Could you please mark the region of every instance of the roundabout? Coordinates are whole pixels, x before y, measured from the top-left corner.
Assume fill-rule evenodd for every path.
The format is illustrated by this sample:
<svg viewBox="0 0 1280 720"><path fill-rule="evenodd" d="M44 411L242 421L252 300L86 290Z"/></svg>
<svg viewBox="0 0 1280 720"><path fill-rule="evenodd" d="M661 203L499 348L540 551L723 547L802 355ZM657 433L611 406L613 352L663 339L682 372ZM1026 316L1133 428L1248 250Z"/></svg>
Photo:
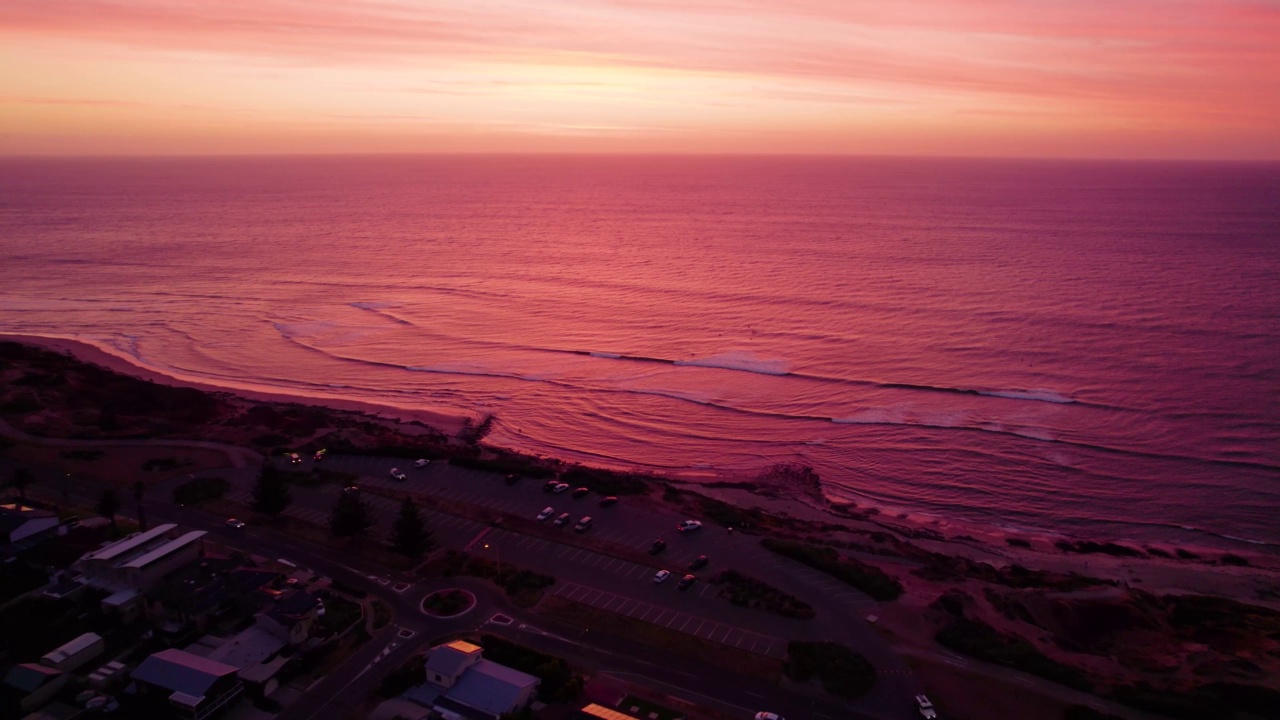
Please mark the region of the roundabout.
<svg viewBox="0 0 1280 720"><path fill-rule="evenodd" d="M421 611L428 616L441 619L452 619L464 615L476 606L477 600L475 595L469 591L458 588L447 588L430 593L424 597L420 604Z"/></svg>

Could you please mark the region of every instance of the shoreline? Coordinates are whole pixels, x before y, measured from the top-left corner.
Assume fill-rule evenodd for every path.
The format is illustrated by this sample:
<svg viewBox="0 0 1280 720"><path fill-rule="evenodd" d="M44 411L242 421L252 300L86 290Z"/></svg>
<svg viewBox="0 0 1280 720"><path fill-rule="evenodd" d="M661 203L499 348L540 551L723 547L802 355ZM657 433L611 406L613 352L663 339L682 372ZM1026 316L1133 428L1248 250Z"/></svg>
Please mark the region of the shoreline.
<svg viewBox="0 0 1280 720"><path fill-rule="evenodd" d="M852 534L888 532L921 549L1002 567L1014 565L1066 572L1082 571L1111 581L1140 583L1144 589L1203 593L1256 600L1260 590L1280 581L1280 556L1254 549L1214 547L1128 539L1101 540L1045 531L1035 532L969 525L938 517L927 520L904 513L891 514L827 496L819 486L791 487L750 476L703 470L698 480L676 473L656 477L673 486L744 509L753 508L811 526L843 525ZM298 404L365 415L389 422L411 434L414 426L455 436L472 417L344 399L231 387L174 376L138 364L88 340L71 337L0 333L0 339L47 350L123 375L173 387L190 388L216 396L236 398L248 402ZM1165 558L1144 552L1142 557L1115 556L1101 552L1064 552L1054 547L1056 541L1112 542L1121 546L1142 549L1154 548L1172 554L1181 547L1193 550L1200 559ZM1243 567L1230 567L1203 559L1226 552L1247 557L1250 563ZM1278 575L1269 582L1240 583L1247 575ZM1189 581L1188 575L1201 575L1222 579ZM1030 548L1008 544L1010 539L1032 543ZM544 461L564 464L559 458L539 458Z"/></svg>

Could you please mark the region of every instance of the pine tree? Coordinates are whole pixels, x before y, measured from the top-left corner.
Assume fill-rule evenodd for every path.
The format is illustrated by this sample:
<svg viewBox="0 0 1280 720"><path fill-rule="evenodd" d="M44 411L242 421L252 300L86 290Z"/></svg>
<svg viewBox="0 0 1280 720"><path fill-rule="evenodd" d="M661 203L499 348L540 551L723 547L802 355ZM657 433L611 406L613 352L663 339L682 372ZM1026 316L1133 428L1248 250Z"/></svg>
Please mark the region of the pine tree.
<svg viewBox="0 0 1280 720"><path fill-rule="evenodd" d="M103 492L95 508L96 512L101 516L109 519L111 524L112 535L118 533L116 516L120 509L121 505L116 492L113 488L107 488Z"/></svg>
<svg viewBox="0 0 1280 720"><path fill-rule="evenodd" d="M25 494L26 487L30 484L32 477L30 470L25 467L17 467L14 470L10 484L19 494L21 502L25 503L26 499Z"/></svg>
<svg viewBox="0 0 1280 720"><path fill-rule="evenodd" d="M253 500L252 507L254 511L274 516L281 514L291 503L293 499L289 488L288 477L269 463L265 463L255 483L253 490Z"/></svg>
<svg viewBox="0 0 1280 720"><path fill-rule="evenodd" d="M344 491L339 496L333 508L329 525L332 534L338 537L353 537L362 535L372 526L374 521L369 507L361 498L358 491Z"/></svg>
<svg viewBox="0 0 1280 720"><path fill-rule="evenodd" d="M401 507L399 515L394 524L391 539L394 550L399 553L412 558L418 558L434 547L433 532L426 527L418 508L411 498L406 497Z"/></svg>
<svg viewBox="0 0 1280 720"><path fill-rule="evenodd" d="M142 481L136 481L133 486L133 494L136 502L140 529L144 531L148 529L148 525L143 504L143 499L148 486Z"/></svg>

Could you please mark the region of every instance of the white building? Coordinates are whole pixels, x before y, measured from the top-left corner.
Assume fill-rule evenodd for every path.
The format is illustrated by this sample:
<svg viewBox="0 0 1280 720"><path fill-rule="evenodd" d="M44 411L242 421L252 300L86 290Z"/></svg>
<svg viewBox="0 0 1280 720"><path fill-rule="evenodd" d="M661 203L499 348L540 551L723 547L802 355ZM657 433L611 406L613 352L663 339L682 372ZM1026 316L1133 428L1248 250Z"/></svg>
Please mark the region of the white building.
<svg viewBox="0 0 1280 720"><path fill-rule="evenodd" d="M52 531L60 524L56 513L27 506L17 502L0 504L0 544L11 544L46 531Z"/></svg>

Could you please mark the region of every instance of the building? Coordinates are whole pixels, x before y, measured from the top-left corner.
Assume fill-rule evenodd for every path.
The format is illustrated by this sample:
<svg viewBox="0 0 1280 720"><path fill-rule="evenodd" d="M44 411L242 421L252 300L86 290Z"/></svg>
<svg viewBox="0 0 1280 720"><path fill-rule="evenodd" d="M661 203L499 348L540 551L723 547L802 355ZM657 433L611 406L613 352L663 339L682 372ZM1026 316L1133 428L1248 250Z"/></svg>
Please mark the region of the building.
<svg viewBox="0 0 1280 720"><path fill-rule="evenodd" d="M34 663L23 663L13 667L4 676L2 684L6 699L14 697L22 712L30 712L46 704L68 681L68 676L59 670Z"/></svg>
<svg viewBox="0 0 1280 720"><path fill-rule="evenodd" d="M638 720L636 717L595 703L591 703L581 708L578 712L577 720Z"/></svg>
<svg viewBox="0 0 1280 720"><path fill-rule="evenodd" d="M0 504L0 544L8 545L42 533L54 532L60 523L56 513L31 507L18 502Z"/></svg>
<svg viewBox="0 0 1280 720"><path fill-rule="evenodd" d="M190 720L204 720L222 711L242 693L242 685L236 674L237 668L177 649L169 649L151 655L133 671L132 678L137 683L139 698L151 703L153 707L168 706L170 716Z"/></svg>
<svg viewBox="0 0 1280 720"><path fill-rule="evenodd" d="M463 641L454 641L432 649L426 657L425 672L427 683L409 692L408 698L431 709L435 715L448 720L494 720L504 714L519 711L533 702L540 681L536 677L485 659L479 646Z"/></svg>
<svg viewBox="0 0 1280 720"><path fill-rule="evenodd" d="M104 650L105 646L103 638L95 633L85 633L42 657L41 663L49 667L66 672L72 671L101 654Z"/></svg>
<svg viewBox="0 0 1280 720"><path fill-rule="evenodd" d="M96 587L120 593L131 591L138 593L147 592L167 574L198 559L202 553L204 531L192 531L179 536L175 524L162 524L145 532L135 533L82 556L72 567L82 575L80 580ZM118 598L116 605L122 604Z"/></svg>
<svg viewBox="0 0 1280 720"><path fill-rule="evenodd" d="M271 608L257 616L256 624L291 645L298 645L310 638L310 632L321 606L320 601L307 591L299 589L290 589L276 596Z"/></svg>

